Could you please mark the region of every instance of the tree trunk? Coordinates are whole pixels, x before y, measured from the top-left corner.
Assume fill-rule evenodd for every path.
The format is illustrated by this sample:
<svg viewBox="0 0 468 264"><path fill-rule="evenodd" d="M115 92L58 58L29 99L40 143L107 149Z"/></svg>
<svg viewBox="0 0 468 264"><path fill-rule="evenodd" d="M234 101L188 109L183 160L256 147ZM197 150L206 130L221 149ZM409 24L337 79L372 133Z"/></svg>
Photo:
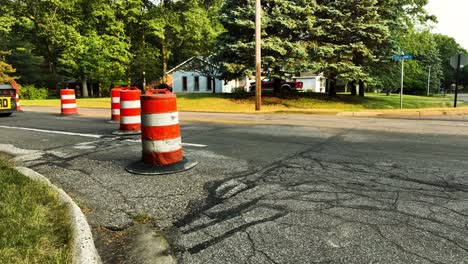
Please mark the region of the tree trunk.
<svg viewBox="0 0 468 264"><path fill-rule="evenodd" d="M329 81L329 88L328 95L331 96L336 96L336 79L334 79Z"/></svg>
<svg viewBox="0 0 468 264"><path fill-rule="evenodd" d="M102 83L99 83L98 86L98 96L99 98L102 97L102 90L101 86L102 88Z"/></svg>
<svg viewBox="0 0 468 264"><path fill-rule="evenodd" d="M213 80L213 84L212 88L213 90L213 94L217 93L216 92L216 77L213 77L212 80Z"/></svg>
<svg viewBox="0 0 468 264"><path fill-rule="evenodd" d="M351 94L352 96L356 96L357 95L356 82L354 81L352 81L350 85L351 85Z"/></svg>
<svg viewBox="0 0 468 264"><path fill-rule="evenodd" d="M365 87L365 85L363 81L361 80L359 80L359 95L360 97L364 97L365 93L364 91Z"/></svg>
<svg viewBox="0 0 468 264"><path fill-rule="evenodd" d="M328 78L326 78L325 81L325 93L327 93L328 95L329 89L330 79Z"/></svg>
<svg viewBox="0 0 468 264"><path fill-rule="evenodd" d="M86 77L87 76L83 76L82 79L82 96L83 98L87 98L89 97L87 84Z"/></svg>
<svg viewBox="0 0 468 264"><path fill-rule="evenodd" d="M162 83L167 84L167 70L169 57L168 54L169 53L165 44L166 43L162 43L160 51L161 52L163 76Z"/></svg>
<svg viewBox="0 0 468 264"><path fill-rule="evenodd" d="M94 97L94 86L92 81L91 79L90 86L90 96L93 97Z"/></svg>

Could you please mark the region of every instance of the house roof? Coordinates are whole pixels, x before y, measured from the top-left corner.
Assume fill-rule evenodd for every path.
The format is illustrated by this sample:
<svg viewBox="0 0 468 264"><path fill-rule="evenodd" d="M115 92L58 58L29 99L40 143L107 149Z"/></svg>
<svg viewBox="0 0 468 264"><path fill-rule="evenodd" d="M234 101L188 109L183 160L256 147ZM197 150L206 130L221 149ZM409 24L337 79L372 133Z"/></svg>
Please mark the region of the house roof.
<svg viewBox="0 0 468 264"><path fill-rule="evenodd" d="M211 66L217 68L219 68L220 67L212 63L208 60L211 57L204 58L206 57L198 56L194 56L176 66L172 69L166 72L166 74L170 74L178 70L184 66L195 60L197 60L203 63Z"/></svg>

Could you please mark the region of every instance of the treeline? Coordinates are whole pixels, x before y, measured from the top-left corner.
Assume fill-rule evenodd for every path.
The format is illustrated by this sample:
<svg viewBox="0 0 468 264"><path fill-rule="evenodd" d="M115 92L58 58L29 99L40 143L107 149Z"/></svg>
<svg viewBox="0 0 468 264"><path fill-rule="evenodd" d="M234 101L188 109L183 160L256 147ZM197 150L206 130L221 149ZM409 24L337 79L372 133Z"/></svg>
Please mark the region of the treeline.
<svg viewBox="0 0 468 264"><path fill-rule="evenodd" d="M323 72L329 81L329 94L334 95L337 80L345 80L351 88L351 92L363 96L366 87L386 91L400 88L401 64L392 60L392 56L403 53L415 55L415 60L406 62L406 92L417 94L425 94L430 66L432 76L431 91L438 91L441 86L448 89L454 81L455 71L450 65L450 57L464 50L452 37L430 33L430 27L437 19L427 14L424 8L428 0L401 0L397 1L379 0L319 0L313 1L269 0L263 2L263 20L262 27L263 47L262 51L264 71L271 75L295 74L299 72L314 71ZM252 73L254 62L254 17L255 1L243 0L226 0L221 10L220 20L226 31L222 33L218 39L218 61L223 62L226 77ZM468 69L464 71L464 85L468 85L467 81ZM360 91L356 91L356 84L359 84Z"/></svg>
<svg viewBox="0 0 468 264"><path fill-rule="evenodd" d="M56 88L71 83L79 84L83 96L98 96L105 93L111 85L142 84L143 80L165 82L165 71L193 56L210 56L222 66L225 79L252 73L254 69L254 30L255 0L63 0L59 1L11 0L0 0L0 83L7 75L19 77L18 83ZM463 50L453 38L430 33L430 24L436 20L423 10L428 0L349 0L345 1L325 0L263 0L263 74L282 77L308 71L322 71L330 81L330 94L334 95L336 80L345 80L353 87L359 83L360 91L352 89L353 93L364 95L364 87L390 89L399 88L400 65L391 59L393 55L403 52L414 54L417 59L406 63L406 85L410 93L423 93L427 87L427 73L430 66L432 75L431 90L438 91L441 86L449 88L454 80L454 71L449 63L450 57ZM466 87L468 80L466 72L463 78ZM17 70L14 74L10 66Z"/></svg>
<svg viewBox="0 0 468 264"><path fill-rule="evenodd" d="M88 97L88 91L100 93L105 91L86 87L89 83L105 89L113 85L141 84L145 76L147 80L160 80L168 69L193 56L207 56L215 50L215 39L223 29L217 18L222 0L181 0L177 1L167 0L158 1L140 0L64 0L57 1L13 0L0 0L0 51L9 52L3 56L4 60L15 68L17 72L9 74L19 77L18 82L23 84L30 83L50 87L63 86L71 82L77 82L83 89L83 95Z"/></svg>

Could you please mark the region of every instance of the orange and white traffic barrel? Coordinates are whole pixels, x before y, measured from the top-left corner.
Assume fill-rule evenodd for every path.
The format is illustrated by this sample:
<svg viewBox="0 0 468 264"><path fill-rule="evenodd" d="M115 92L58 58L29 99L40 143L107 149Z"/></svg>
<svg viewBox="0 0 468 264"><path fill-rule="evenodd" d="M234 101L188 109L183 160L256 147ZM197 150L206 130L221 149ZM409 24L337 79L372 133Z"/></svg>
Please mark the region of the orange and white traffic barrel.
<svg viewBox="0 0 468 264"><path fill-rule="evenodd" d="M181 135L176 100L176 95L165 89L151 89L146 94L141 96L141 100L142 112L141 116L142 124L142 160L127 167L127 171L137 174L142 174L153 175L174 173L190 169L197 165L197 162L190 162L183 156Z"/></svg>
<svg viewBox="0 0 468 264"><path fill-rule="evenodd" d="M111 89L111 121L120 121L120 90L121 90L126 88L120 87L113 87L115 88Z"/></svg>
<svg viewBox="0 0 468 264"><path fill-rule="evenodd" d="M62 89L60 90L61 102L61 114L64 115L69 115L78 114L75 92L75 90L73 89Z"/></svg>
<svg viewBox="0 0 468 264"><path fill-rule="evenodd" d="M20 102L18 91L17 89L16 96L16 107L17 111L22 111L21 107Z"/></svg>
<svg viewBox="0 0 468 264"><path fill-rule="evenodd" d="M141 133L141 102L140 104L141 91L136 87L131 87L124 90L120 90L120 126L119 131L113 132L113 134L118 135L135 135Z"/></svg>

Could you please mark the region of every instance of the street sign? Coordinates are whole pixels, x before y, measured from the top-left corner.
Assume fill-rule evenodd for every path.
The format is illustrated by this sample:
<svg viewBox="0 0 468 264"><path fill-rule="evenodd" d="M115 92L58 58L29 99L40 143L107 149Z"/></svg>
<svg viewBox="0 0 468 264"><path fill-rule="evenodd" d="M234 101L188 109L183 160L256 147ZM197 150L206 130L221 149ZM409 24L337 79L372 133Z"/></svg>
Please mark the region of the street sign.
<svg viewBox="0 0 468 264"><path fill-rule="evenodd" d="M393 58L394 61L406 60L410 60L414 59L414 55L412 54L408 54L406 55L394 55Z"/></svg>
<svg viewBox="0 0 468 264"><path fill-rule="evenodd" d="M457 69L458 59L459 54L452 56L450 61L450 65L455 69ZM468 55L466 54L461 54L461 60L460 67L463 68L463 67L468 65Z"/></svg>

